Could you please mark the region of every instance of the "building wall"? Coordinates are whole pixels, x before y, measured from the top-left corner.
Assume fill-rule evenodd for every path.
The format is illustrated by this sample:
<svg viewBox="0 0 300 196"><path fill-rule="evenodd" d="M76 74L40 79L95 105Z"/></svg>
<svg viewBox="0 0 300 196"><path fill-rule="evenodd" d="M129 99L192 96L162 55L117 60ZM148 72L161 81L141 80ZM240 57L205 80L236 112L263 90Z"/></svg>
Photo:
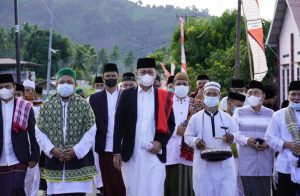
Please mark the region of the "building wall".
<svg viewBox="0 0 300 196"><path fill-rule="evenodd" d="M281 102L287 99L287 90L289 83L293 80L298 80L300 76L300 70L297 62L299 62L300 58L300 52L298 53L300 50L300 34L295 22L295 21L289 9L287 8L280 35L279 39L280 65L280 100ZM292 57L291 50L291 34L293 34L294 44L294 74L292 77L292 72L291 67L292 69L291 55Z"/></svg>

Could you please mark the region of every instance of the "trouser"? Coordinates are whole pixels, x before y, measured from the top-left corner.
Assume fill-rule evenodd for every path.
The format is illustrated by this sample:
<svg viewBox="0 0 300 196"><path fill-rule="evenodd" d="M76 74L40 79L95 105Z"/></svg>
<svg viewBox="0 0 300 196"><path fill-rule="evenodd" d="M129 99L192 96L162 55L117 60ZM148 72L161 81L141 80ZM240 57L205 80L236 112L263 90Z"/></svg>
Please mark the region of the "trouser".
<svg viewBox="0 0 300 196"><path fill-rule="evenodd" d="M286 174L278 172L278 183L277 192L278 196L296 196L297 191L297 187L299 190L299 185L291 181L291 176L290 174Z"/></svg>
<svg viewBox="0 0 300 196"><path fill-rule="evenodd" d="M106 152L99 154L100 158L99 161L102 178L104 191L104 196L124 196L126 195L125 186L123 180L121 171L115 168L113 164L113 153L109 152Z"/></svg>
<svg viewBox="0 0 300 196"><path fill-rule="evenodd" d="M166 196L193 196L194 194L193 190L192 175L192 166L188 166L179 164L174 164L176 165L167 165L166 168L166 177L164 187L165 187L164 194Z"/></svg>
<svg viewBox="0 0 300 196"><path fill-rule="evenodd" d="M271 196L271 176L241 176L241 178L243 186L245 196Z"/></svg>
<svg viewBox="0 0 300 196"><path fill-rule="evenodd" d="M24 188L24 182L26 173L28 166L27 164L22 164L20 163L15 165L9 166L0 166L0 186L1 184L0 192L0 196L26 196Z"/></svg>

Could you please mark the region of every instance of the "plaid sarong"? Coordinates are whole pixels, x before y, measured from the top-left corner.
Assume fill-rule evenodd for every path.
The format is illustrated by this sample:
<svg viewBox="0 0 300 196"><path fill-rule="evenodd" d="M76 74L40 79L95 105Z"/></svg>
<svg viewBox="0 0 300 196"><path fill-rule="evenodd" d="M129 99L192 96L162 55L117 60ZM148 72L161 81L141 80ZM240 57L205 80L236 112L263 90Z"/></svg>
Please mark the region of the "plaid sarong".
<svg viewBox="0 0 300 196"><path fill-rule="evenodd" d="M27 101L23 99L17 98L16 101L15 110L14 108L13 124L13 128L12 130L17 133L21 130L26 131L27 131L28 125L28 123L29 113L32 106L32 103Z"/></svg>

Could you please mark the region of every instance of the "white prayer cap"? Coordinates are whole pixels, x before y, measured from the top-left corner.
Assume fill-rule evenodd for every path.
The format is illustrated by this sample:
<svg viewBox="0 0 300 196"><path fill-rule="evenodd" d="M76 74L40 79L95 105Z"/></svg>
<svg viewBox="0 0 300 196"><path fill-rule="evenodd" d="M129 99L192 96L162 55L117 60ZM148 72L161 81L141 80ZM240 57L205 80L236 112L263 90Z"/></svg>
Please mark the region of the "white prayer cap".
<svg viewBox="0 0 300 196"><path fill-rule="evenodd" d="M204 86L204 92L209 89L214 89L220 92L220 89L221 87L219 83L212 81L211 82L207 82Z"/></svg>
<svg viewBox="0 0 300 196"><path fill-rule="evenodd" d="M27 88L31 88L35 89L35 82L34 82L30 80L26 80L23 82L23 86L26 88L27 86Z"/></svg>

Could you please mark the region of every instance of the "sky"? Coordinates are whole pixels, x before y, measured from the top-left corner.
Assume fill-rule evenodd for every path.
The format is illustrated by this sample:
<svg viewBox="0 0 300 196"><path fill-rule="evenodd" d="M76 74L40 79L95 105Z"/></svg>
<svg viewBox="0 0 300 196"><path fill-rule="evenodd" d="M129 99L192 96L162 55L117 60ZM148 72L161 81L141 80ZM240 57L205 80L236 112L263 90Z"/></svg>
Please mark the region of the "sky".
<svg viewBox="0 0 300 196"><path fill-rule="evenodd" d="M150 5L172 5L184 8L190 6L194 5L196 7L200 10L203 9L209 9L209 13L210 15L219 16L227 9L237 9L237 0L142 0L144 6L145 5L149 4ZM262 18L272 20L276 0L259 0L261 11L261 16ZM130 1L136 2L139 0L131 0Z"/></svg>

